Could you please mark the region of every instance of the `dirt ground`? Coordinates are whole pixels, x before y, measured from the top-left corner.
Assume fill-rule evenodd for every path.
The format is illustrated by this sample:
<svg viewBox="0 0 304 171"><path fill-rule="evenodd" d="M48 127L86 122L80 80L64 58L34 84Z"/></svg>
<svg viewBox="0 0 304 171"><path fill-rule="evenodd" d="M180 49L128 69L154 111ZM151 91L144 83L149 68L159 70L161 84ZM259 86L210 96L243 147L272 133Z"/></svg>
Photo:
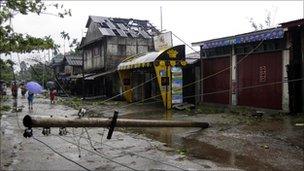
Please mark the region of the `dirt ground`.
<svg viewBox="0 0 304 171"><path fill-rule="evenodd" d="M51 134L47 136L42 135L41 128L33 129L33 137L27 138L23 137L24 128L22 124L22 119L26 114L35 115L46 115L74 117L78 111L68 106L56 104L52 106L49 101L42 96L35 97L34 102L34 110L30 112L27 108L27 103L26 99L19 96L17 100L13 100L9 95L8 101L1 101L1 105L17 106L23 110L18 112L10 111L1 111L1 170L240 170L236 167L221 164L222 162L199 158L186 151L160 139L151 137L144 133L139 133L133 130L123 129L116 129L111 140L106 140L107 129L100 128L94 129L84 129L82 128L68 129L68 134L63 136L58 136L58 129L51 129ZM174 137L169 132L174 133L175 129L161 128L157 133L162 132L169 139ZM182 136L187 137L205 130L191 129L185 129ZM120 105L115 102L110 102L109 104L103 105L98 105L112 110ZM133 116L126 111L140 111L129 108L124 111L126 116ZM105 112L105 109L97 109L101 112ZM179 135L176 142L181 142ZM155 111L155 107L148 110ZM91 110L87 113L93 114ZM111 115L112 111L107 114ZM175 142L172 138L171 142Z"/></svg>

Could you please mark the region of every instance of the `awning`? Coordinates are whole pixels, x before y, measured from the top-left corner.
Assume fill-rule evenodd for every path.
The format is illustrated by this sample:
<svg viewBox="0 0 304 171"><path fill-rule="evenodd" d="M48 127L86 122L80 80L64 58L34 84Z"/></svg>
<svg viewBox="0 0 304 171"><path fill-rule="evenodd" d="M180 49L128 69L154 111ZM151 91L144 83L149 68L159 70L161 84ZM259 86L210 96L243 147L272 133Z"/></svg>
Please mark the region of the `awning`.
<svg viewBox="0 0 304 171"><path fill-rule="evenodd" d="M207 41L202 42L198 43L200 44L202 49L208 49L217 47L221 47L225 46L234 45L245 43L255 42L265 40L280 39L284 37L284 33L283 28L273 28L271 29L263 30L259 31L255 31L255 32L238 35L225 38L223 38Z"/></svg>
<svg viewBox="0 0 304 171"><path fill-rule="evenodd" d="M134 56L129 58L125 60L117 66L118 70L123 70L135 68L149 67L153 65L151 63L155 61L158 56L162 53L162 51L160 52L151 52L144 54L141 55L143 56Z"/></svg>
<svg viewBox="0 0 304 171"><path fill-rule="evenodd" d="M153 66L153 62L156 61L168 61L172 62L172 66L176 65L176 61L180 61L179 62L182 66L186 65L185 56L185 45L179 45L167 49L162 51L152 52L145 53L136 55L137 56L132 56L122 61L117 67L118 70L124 70L136 68L142 68L149 67Z"/></svg>
<svg viewBox="0 0 304 171"><path fill-rule="evenodd" d="M116 73L116 69L112 70L111 70L101 73L100 73L86 77L85 76L85 80L94 80L95 78L103 76L114 73L115 71Z"/></svg>
<svg viewBox="0 0 304 171"><path fill-rule="evenodd" d="M78 75L73 75L69 77L72 79L77 79L82 78L82 74L76 74ZM85 74L84 76L85 78L92 75L94 74Z"/></svg>

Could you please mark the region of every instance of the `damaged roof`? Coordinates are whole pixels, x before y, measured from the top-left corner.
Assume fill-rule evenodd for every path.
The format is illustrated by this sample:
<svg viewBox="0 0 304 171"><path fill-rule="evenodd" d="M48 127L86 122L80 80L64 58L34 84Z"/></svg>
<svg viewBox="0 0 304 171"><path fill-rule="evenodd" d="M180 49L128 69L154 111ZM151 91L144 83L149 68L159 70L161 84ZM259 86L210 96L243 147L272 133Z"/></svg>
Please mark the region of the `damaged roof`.
<svg viewBox="0 0 304 171"><path fill-rule="evenodd" d="M127 37L138 38L136 37L150 38L161 33L147 20L141 20L129 18L130 19L122 18L116 18L97 16L89 16L86 26L87 29L92 22L97 23L98 23L98 28L100 32L101 32L103 36L114 36Z"/></svg>
<svg viewBox="0 0 304 171"><path fill-rule="evenodd" d="M65 56L66 62L67 60L68 65L73 66L82 66L82 57L80 56L72 55L68 55L70 56Z"/></svg>

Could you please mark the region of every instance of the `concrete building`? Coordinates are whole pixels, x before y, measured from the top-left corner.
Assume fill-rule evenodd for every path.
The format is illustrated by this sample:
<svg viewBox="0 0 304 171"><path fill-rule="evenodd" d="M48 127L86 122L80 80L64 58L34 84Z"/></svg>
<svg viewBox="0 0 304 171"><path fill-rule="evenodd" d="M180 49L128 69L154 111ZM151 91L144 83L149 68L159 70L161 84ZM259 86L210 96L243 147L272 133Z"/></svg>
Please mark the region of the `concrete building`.
<svg viewBox="0 0 304 171"><path fill-rule="evenodd" d="M104 96L111 97L123 91L120 85L119 78L116 68L119 63L128 56L148 52L154 50L153 41L152 37L159 34L159 32L149 21L145 20L130 19L93 16L89 16L86 26L87 32L81 43L80 47L83 51L85 79L84 77L85 92L86 96Z"/></svg>
<svg viewBox="0 0 304 171"><path fill-rule="evenodd" d="M284 54L286 58L285 59L287 64L287 76L290 81L288 85L288 90L285 91L289 93L289 107L291 112L296 113L300 112L304 112L304 55L304 19L297 20L286 22L281 24L284 29L286 33L286 39L285 37L286 45L286 49Z"/></svg>
<svg viewBox="0 0 304 171"><path fill-rule="evenodd" d="M202 59L201 64L202 70L201 93L202 91L201 102L206 103L213 103L229 105L234 105L273 109L293 112L301 112L303 104L303 81L300 80L303 78L303 58L303 19L286 23L282 23L281 27L257 31L233 36L193 43L194 46L200 46L200 54Z"/></svg>

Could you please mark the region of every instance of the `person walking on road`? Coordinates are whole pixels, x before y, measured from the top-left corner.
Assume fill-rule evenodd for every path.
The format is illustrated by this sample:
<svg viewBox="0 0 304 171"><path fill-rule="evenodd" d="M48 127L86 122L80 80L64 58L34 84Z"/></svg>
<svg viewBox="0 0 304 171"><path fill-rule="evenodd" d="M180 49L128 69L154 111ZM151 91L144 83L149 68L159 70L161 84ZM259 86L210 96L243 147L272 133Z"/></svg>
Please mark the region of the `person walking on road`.
<svg viewBox="0 0 304 171"><path fill-rule="evenodd" d="M27 90L26 89L25 85L23 84L22 83L20 87L21 89L21 93L23 98L24 98Z"/></svg>
<svg viewBox="0 0 304 171"><path fill-rule="evenodd" d="M29 91L28 92L28 98L27 96L28 102L28 106L29 110L33 110L33 105L34 93L33 93Z"/></svg>
<svg viewBox="0 0 304 171"><path fill-rule="evenodd" d="M51 104L55 104L55 100L57 95L57 92L55 88L52 88L50 91L50 98Z"/></svg>
<svg viewBox="0 0 304 171"><path fill-rule="evenodd" d="M12 94L14 98L17 98L18 92L18 87L16 83L17 82L13 82L12 86L11 87Z"/></svg>

